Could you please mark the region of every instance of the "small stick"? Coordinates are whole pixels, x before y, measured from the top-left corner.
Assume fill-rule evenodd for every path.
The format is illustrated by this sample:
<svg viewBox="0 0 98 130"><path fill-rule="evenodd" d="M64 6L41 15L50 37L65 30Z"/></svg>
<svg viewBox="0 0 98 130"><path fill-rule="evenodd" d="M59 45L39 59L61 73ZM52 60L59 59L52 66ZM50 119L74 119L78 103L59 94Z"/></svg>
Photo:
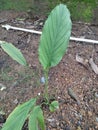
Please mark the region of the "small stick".
<svg viewBox="0 0 98 130"><path fill-rule="evenodd" d="M11 29L16 30L27 32L38 34L40 34L41 36L42 32L38 31L32 30L21 28L15 27L8 25L2 25L2 27L7 29L7 30ZM98 41L89 39L79 38L74 37L70 37L70 40L75 41L77 41L89 43L98 44Z"/></svg>

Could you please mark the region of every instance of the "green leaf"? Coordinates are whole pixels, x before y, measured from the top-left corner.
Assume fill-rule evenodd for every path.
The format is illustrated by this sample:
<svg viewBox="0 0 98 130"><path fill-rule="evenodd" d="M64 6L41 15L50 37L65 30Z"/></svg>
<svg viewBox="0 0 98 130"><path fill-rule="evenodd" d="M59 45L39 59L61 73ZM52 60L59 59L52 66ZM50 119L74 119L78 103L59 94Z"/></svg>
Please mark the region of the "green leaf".
<svg viewBox="0 0 98 130"><path fill-rule="evenodd" d="M38 111L38 116L37 114L38 123L41 129L44 130L45 130L45 124L44 119L43 112L39 106Z"/></svg>
<svg viewBox="0 0 98 130"><path fill-rule="evenodd" d="M28 123L29 130L38 130L38 124L37 117L37 113L35 113L35 109L31 111L33 112L30 113L29 120L29 125Z"/></svg>
<svg viewBox="0 0 98 130"><path fill-rule="evenodd" d="M41 106L35 106L31 113L30 112L29 123L29 130L38 130L38 126L42 129L40 130L45 130L45 125L43 113L40 107Z"/></svg>
<svg viewBox="0 0 98 130"><path fill-rule="evenodd" d="M39 51L39 59L41 63L44 68L44 69L48 69L49 68L57 65L60 61L65 53L66 50L68 45L71 32L71 27L72 23L71 22L70 15L69 11L65 5L61 4L59 5L53 9L45 23L40 40Z"/></svg>
<svg viewBox="0 0 98 130"><path fill-rule="evenodd" d="M13 44L4 42L0 43L0 44L2 48L11 58L15 60L22 65L26 66L27 64L25 59L23 55L20 51L20 50L16 48Z"/></svg>
<svg viewBox="0 0 98 130"><path fill-rule="evenodd" d="M53 101L49 106L50 111L53 112L57 110L58 108L59 110L59 105L58 101Z"/></svg>
<svg viewBox="0 0 98 130"><path fill-rule="evenodd" d="M6 122L3 126L2 130L21 130L25 121L27 118L29 113L32 108L32 106L33 108L36 102L36 99L32 99L30 100L29 101L24 103L21 105L17 106L14 110L9 116Z"/></svg>

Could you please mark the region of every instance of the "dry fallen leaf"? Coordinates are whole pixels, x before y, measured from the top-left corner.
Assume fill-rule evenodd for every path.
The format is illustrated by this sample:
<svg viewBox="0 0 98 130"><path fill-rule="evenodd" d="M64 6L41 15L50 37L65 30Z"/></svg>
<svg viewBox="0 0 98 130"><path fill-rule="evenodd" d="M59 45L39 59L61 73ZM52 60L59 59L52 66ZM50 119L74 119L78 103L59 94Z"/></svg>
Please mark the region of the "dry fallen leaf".
<svg viewBox="0 0 98 130"><path fill-rule="evenodd" d="M77 54L76 55L76 61L78 62L87 68L88 68L88 59L84 59L80 56Z"/></svg>
<svg viewBox="0 0 98 130"><path fill-rule="evenodd" d="M69 96L75 100L75 102L76 100L79 106L80 104L80 102L77 96L74 91L70 88L68 88L68 92Z"/></svg>
<svg viewBox="0 0 98 130"><path fill-rule="evenodd" d="M98 66L94 63L93 58L91 58L89 59L89 63L91 66L93 71L97 74L98 74Z"/></svg>

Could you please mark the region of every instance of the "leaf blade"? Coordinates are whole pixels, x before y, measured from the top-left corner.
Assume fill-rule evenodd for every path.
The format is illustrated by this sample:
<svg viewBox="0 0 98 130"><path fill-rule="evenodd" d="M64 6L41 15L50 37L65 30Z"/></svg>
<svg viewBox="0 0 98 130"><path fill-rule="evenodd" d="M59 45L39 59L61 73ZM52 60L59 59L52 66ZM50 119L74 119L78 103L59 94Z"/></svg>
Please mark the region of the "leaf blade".
<svg viewBox="0 0 98 130"><path fill-rule="evenodd" d="M53 112L57 110L58 108L59 110L59 105L58 101L54 101L50 104L49 108L51 112Z"/></svg>
<svg viewBox="0 0 98 130"><path fill-rule="evenodd" d="M29 120L29 124L28 127L29 125L29 130L38 130L38 126L37 117L35 113L34 114L34 110L32 110L31 114L30 112Z"/></svg>
<svg viewBox="0 0 98 130"><path fill-rule="evenodd" d="M61 4L55 8L51 13L45 23L42 34L40 39L39 52L39 59L41 63L44 68L45 69L55 66L59 63L63 56L67 48L71 32L71 25L70 14L66 6L62 4Z"/></svg>
<svg viewBox="0 0 98 130"><path fill-rule="evenodd" d="M42 129L40 130L45 130L45 125L43 113L40 107L41 106L35 106L30 115L29 120L29 130L38 130L38 126Z"/></svg>
<svg viewBox="0 0 98 130"><path fill-rule="evenodd" d="M38 119L38 123L41 129L44 130L45 130L45 124L44 119L43 112L39 106L39 108L37 118Z"/></svg>
<svg viewBox="0 0 98 130"><path fill-rule="evenodd" d="M21 105L17 106L14 110L9 116L7 119L6 123L4 124L2 129L0 130L21 130L24 123L26 119L31 108L31 107L35 105L36 99L33 99L29 100L30 101L24 103Z"/></svg>
<svg viewBox="0 0 98 130"><path fill-rule="evenodd" d="M12 59L16 61L22 65L26 66L27 64L25 59L23 55L20 51L20 50L16 48L13 44L5 42L1 43L0 44L2 48Z"/></svg>

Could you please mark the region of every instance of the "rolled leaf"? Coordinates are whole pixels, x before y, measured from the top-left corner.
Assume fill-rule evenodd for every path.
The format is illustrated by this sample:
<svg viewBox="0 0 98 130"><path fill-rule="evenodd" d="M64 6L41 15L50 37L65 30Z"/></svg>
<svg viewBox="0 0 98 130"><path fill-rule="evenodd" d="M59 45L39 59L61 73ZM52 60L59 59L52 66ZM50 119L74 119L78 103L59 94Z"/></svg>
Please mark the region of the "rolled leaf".
<svg viewBox="0 0 98 130"><path fill-rule="evenodd" d="M72 23L71 22L70 15L69 11L65 5L61 4L59 5L53 9L45 23L40 40L39 51L39 59L41 63L44 68L45 69L55 66L59 63L63 56L66 50L68 45L71 32L71 27Z"/></svg>
<svg viewBox="0 0 98 130"><path fill-rule="evenodd" d="M14 60L15 60L22 65L26 66L27 64L25 59L23 55L20 51L20 50L16 48L13 44L5 42L1 43L0 44L1 46L4 51Z"/></svg>
<svg viewBox="0 0 98 130"><path fill-rule="evenodd" d="M36 99L32 99L27 102L21 105L20 105L14 109L14 110L9 116L6 122L1 130L21 130L26 119L27 119L28 115L32 108L32 106L33 108L36 102Z"/></svg>

